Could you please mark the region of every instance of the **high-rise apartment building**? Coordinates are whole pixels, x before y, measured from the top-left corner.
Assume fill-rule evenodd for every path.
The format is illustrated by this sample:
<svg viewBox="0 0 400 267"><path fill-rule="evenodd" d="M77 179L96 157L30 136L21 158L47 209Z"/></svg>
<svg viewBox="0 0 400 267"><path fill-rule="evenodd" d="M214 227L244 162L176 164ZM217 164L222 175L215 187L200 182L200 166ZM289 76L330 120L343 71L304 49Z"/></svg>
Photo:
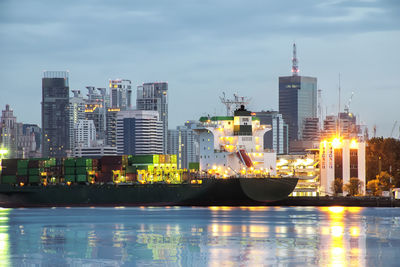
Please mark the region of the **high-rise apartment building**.
<svg viewBox="0 0 400 267"><path fill-rule="evenodd" d="M137 91L136 108L139 110L153 110L158 112L160 120L162 121L163 127L163 153L167 153L168 126L168 82L157 82L155 83L145 83L137 87Z"/></svg>
<svg viewBox="0 0 400 267"><path fill-rule="evenodd" d="M119 108L108 108L106 116L106 134L107 138L106 141L107 145L112 147L116 147L116 131L117 115L120 110L121 112L121 109Z"/></svg>
<svg viewBox="0 0 400 267"><path fill-rule="evenodd" d="M13 113L13 111L7 103L5 110L2 110L1 122L0 127L0 148L8 151L6 157L9 158L13 158L17 157L17 125L16 118Z"/></svg>
<svg viewBox="0 0 400 267"><path fill-rule="evenodd" d="M99 89L96 91L95 87L89 86L85 88L87 88L88 92L88 99L86 100L85 111L85 119L93 121L96 128L96 138L104 140L106 139L106 119L107 101L107 97L103 89Z"/></svg>
<svg viewBox="0 0 400 267"><path fill-rule="evenodd" d="M60 71L45 71L42 80L42 153L43 157L65 157L70 147L69 142L69 96L69 81L68 72Z"/></svg>
<svg viewBox="0 0 400 267"><path fill-rule="evenodd" d="M74 127L74 134L75 140L74 138L75 147L90 147L92 142L96 140L96 129L94 124L92 120L78 120Z"/></svg>
<svg viewBox="0 0 400 267"><path fill-rule="evenodd" d="M274 150L278 154L288 154L288 128L282 117L282 114L280 114L276 111L263 111L259 112L256 112L256 117L260 118L260 125L271 125L271 130L266 132L264 136L264 149L270 149Z"/></svg>
<svg viewBox="0 0 400 267"><path fill-rule="evenodd" d="M84 120L85 118L85 106L86 102L82 95L81 94L80 90L72 90L73 94L73 97L70 97L69 104L69 113L70 119L69 124L70 144L71 152L73 152L76 145L75 142L75 126L78 122L80 120Z"/></svg>
<svg viewBox="0 0 400 267"><path fill-rule="evenodd" d="M189 169L189 162L199 162L199 145L198 134L194 130L199 124L199 122L193 121L187 121L184 126L179 126L173 130L168 130L168 148L167 153L177 155L177 164L178 168L184 168Z"/></svg>
<svg viewBox="0 0 400 267"><path fill-rule="evenodd" d="M127 110L118 112L117 117L116 131L117 135L116 140L118 154L140 155L151 154L163 154L163 123L159 119L158 111L142 110Z"/></svg>
<svg viewBox="0 0 400 267"><path fill-rule="evenodd" d="M111 108L119 108L122 110L130 109L131 107L131 93L132 95L131 80L117 79L115 80L109 80L110 99L111 101Z"/></svg>
<svg viewBox="0 0 400 267"><path fill-rule="evenodd" d="M289 141L302 140L303 138L303 133L302 131L304 122L306 118L317 118L317 78L312 77L300 76L298 74L299 70L297 65L298 63L296 55L296 46L294 43L293 48L293 57L292 76L279 77L279 113L282 114L284 121L288 124L289 132Z"/></svg>

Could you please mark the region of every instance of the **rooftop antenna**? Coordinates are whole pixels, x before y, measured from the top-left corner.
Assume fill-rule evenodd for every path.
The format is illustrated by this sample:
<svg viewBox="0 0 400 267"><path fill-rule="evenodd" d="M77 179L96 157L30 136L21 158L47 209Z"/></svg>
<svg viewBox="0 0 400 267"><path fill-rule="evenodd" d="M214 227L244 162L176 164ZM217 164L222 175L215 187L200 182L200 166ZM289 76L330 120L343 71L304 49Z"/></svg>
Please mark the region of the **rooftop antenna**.
<svg viewBox="0 0 400 267"><path fill-rule="evenodd" d="M298 62L296 50L296 45L294 41L293 45L293 49L292 66L292 76L298 76L299 70L298 66Z"/></svg>
<svg viewBox="0 0 400 267"><path fill-rule="evenodd" d="M338 105L338 137L340 137L341 133L341 131L340 126L341 128L340 121L341 119L340 118L341 102L341 76L339 72L339 85L338 90L339 94Z"/></svg>

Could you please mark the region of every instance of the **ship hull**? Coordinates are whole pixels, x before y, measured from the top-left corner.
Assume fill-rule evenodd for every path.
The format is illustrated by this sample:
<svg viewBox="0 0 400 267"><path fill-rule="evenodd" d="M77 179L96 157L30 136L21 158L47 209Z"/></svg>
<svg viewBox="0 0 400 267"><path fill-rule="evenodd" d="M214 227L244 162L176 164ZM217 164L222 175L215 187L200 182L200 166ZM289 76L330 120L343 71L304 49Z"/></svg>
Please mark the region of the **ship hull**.
<svg viewBox="0 0 400 267"><path fill-rule="evenodd" d="M258 205L268 202L276 201L284 199L293 191L297 183L297 178L231 178L229 179L203 179L201 184L145 184L123 185L101 185L97 184L89 185L73 185L69 186L63 185L34 186L26 185L22 187L11 185L0 185L0 207L42 207L65 206L158 206L181 205L199 206L226 205L234 206L237 205Z"/></svg>

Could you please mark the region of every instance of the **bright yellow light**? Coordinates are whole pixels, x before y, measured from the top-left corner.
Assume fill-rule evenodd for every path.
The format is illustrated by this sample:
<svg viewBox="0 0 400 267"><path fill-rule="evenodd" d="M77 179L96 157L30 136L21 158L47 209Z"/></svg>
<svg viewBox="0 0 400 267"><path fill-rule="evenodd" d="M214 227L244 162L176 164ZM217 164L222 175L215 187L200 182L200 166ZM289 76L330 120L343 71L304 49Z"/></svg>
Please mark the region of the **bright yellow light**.
<svg viewBox="0 0 400 267"><path fill-rule="evenodd" d="M344 211L344 207L334 206L328 208L329 212L334 213L343 213Z"/></svg>
<svg viewBox="0 0 400 267"><path fill-rule="evenodd" d="M358 144L356 140L354 139L352 139L350 144L350 148L353 149L357 149L358 148Z"/></svg>
<svg viewBox="0 0 400 267"><path fill-rule="evenodd" d="M337 138L335 138L332 140L332 144L333 148L337 148L341 147L341 139Z"/></svg>
<svg viewBox="0 0 400 267"><path fill-rule="evenodd" d="M339 237L343 235L343 228L342 226L336 225L337 226L332 226L331 228L331 232L332 236L337 237Z"/></svg>
<svg viewBox="0 0 400 267"><path fill-rule="evenodd" d="M8 154L8 150L6 149L0 149L0 155Z"/></svg>
<svg viewBox="0 0 400 267"><path fill-rule="evenodd" d="M350 230L350 235L353 237L358 237L360 235L360 231L359 227L351 227Z"/></svg>

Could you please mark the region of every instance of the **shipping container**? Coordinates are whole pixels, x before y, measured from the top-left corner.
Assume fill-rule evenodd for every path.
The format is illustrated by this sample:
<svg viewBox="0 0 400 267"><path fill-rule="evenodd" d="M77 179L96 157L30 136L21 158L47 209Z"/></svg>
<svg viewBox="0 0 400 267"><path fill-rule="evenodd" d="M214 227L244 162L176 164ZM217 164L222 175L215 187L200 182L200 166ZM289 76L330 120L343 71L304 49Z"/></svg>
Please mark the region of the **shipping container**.
<svg viewBox="0 0 400 267"><path fill-rule="evenodd" d="M159 164L165 164L165 155L159 155Z"/></svg>
<svg viewBox="0 0 400 267"><path fill-rule="evenodd" d="M126 174L132 174L136 173L136 167L134 166L126 166Z"/></svg>
<svg viewBox="0 0 400 267"><path fill-rule="evenodd" d="M28 172L29 176L40 176L41 174L41 172L45 171L41 168L31 168L27 170L29 171Z"/></svg>
<svg viewBox="0 0 400 267"><path fill-rule="evenodd" d="M44 161L44 167L51 167L56 166L56 159L54 158L50 158Z"/></svg>
<svg viewBox="0 0 400 267"><path fill-rule="evenodd" d="M189 162L189 169L192 170L199 170L200 164L199 166L199 162Z"/></svg>
<svg viewBox="0 0 400 267"><path fill-rule="evenodd" d="M132 165L139 164L152 164L154 160L154 155L134 155L132 161Z"/></svg>
<svg viewBox="0 0 400 267"><path fill-rule="evenodd" d="M28 168L39 168L43 167L44 163L43 165L43 160L35 159L30 159L28 163Z"/></svg>
<svg viewBox="0 0 400 267"><path fill-rule="evenodd" d="M164 155L165 157L165 163L168 164L171 162L170 157L170 155Z"/></svg>
<svg viewBox="0 0 400 267"><path fill-rule="evenodd" d="M76 174L79 175L77 174L82 175L86 175L88 171L90 171L93 169L90 167L76 167Z"/></svg>
<svg viewBox="0 0 400 267"><path fill-rule="evenodd" d="M88 158L76 158L76 166L79 167L92 167L92 163L93 163L92 159Z"/></svg>
<svg viewBox="0 0 400 267"><path fill-rule="evenodd" d="M66 158L64 161L64 167L74 167L76 166L76 162L75 158Z"/></svg>
<svg viewBox="0 0 400 267"><path fill-rule="evenodd" d="M29 183L40 183L40 176L29 176L28 179Z"/></svg>
<svg viewBox="0 0 400 267"><path fill-rule="evenodd" d="M16 176L14 175L2 175L1 180L2 183L5 184L16 184L17 182Z"/></svg>
<svg viewBox="0 0 400 267"><path fill-rule="evenodd" d="M75 175L75 173L76 169L73 167L65 167L64 170L64 174L69 175Z"/></svg>
<svg viewBox="0 0 400 267"><path fill-rule="evenodd" d="M16 174L19 175L28 175L28 169L24 168L22 169L18 169Z"/></svg>
<svg viewBox="0 0 400 267"><path fill-rule="evenodd" d="M21 169L27 169L28 167L29 160L25 159L19 159L17 163L17 166L18 170Z"/></svg>
<svg viewBox="0 0 400 267"><path fill-rule="evenodd" d="M100 161L102 166L105 165L121 165L122 163L122 156L103 156Z"/></svg>
<svg viewBox="0 0 400 267"><path fill-rule="evenodd" d="M77 175L76 176L76 181L79 182L87 182L87 175L83 175L79 174Z"/></svg>
<svg viewBox="0 0 400 267"><path fill-rule="evenodd" d="M177 155L173 154L174 155L170 155L170 162L173 164L177 164Z"/></svg>

